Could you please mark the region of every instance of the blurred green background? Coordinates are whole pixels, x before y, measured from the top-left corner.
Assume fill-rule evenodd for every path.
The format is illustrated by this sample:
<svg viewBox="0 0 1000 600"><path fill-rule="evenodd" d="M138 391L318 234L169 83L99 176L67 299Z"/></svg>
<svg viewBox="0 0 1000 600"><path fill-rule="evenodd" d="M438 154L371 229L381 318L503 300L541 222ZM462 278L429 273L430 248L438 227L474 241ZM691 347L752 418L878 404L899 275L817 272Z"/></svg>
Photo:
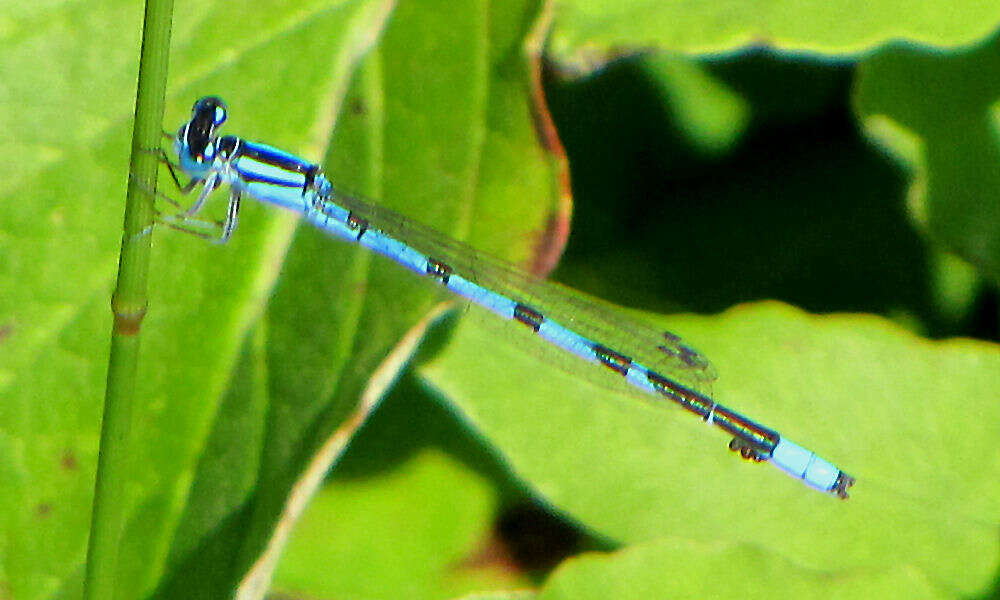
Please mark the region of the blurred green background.
<svg viewBox="0 0 1000 600"><path fill-rule="evenodd" d="M572 224L553 278L681 334L709 356L720 373L718 398L832 460L860 480L849 502L823 497L765 466L744 465L725 451L725 440L684 415L622 395L558 364L505 329L462 310L437 320L418 349L428 311L443 298L393 265L297 226L294 218L246 202L236 239L221 249L179 234L156 231L140 373L132 511L122 544L120 598L252 598L642 598L765 595L780 597L1000 597L1000 361L997 289L1000 262L1000 2L671 3L582 1L553 4L351 1L177 4L165 128L174 129L200 94L220 94L230 103L229 132L267 141L320 161L337 181L493 253L525 265L561 242L558 226ZM78 598L82 577L111 319L107 308L118 250L141 12L130 3L0 4L0 125L9 153L0 182L0 599ZM332 444L359 404L382 400L346 448ZM565 153L542 133L548 110Z"/></svg>

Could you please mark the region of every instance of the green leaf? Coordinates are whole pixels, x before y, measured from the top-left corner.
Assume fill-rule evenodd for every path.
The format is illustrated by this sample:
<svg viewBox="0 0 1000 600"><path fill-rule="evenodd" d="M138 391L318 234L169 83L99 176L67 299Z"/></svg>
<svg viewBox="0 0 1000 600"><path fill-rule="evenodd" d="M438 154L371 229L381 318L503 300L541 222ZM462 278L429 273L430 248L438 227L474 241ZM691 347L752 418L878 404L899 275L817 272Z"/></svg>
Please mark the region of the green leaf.
<svg viewBox="0 0 1000 600"><path fill-rule="evenodd" d="M385 358L437 300L387 261L296 227L293 217L245 201L238 235L224 248L170 232L154 233L149 312L143 325L131 487L125 491L133 508L122 542L118 597L220 597L254 565L264 582L284 538L272 536L279 522L287 528L327 466L339 455L328 443L366 390L372 403L403 365L416 335L384 364ZM532 23L531 6L505 5L494 10L429 2L394 10L390 1L257 2L252 11L232 3L186 3L177 6L167 129L181 123L198 95L221 94L231 106L227 132L264 140L310 158L331 150L326 166L342 185L372 194L398 210L519 261L530 256L561 193L555 182L556 159L543 148L534 129L522 44ZM12 136L0 212L0 473L10 476L0 490L0 595L16 598L76 597L84 559L110 323L108 297L118 250L140 13L132 3L104 6L86 2L54 13L25 10L5 19L4 89L0 123ZM351 76L382 33L391 14L393 24L357 79ZM448 46L428 42L448 35Z"/></svg>
<svg viewBox="0 0 1000 600"><path fill-rule="evenodd" d="M440 227L456 238L473 237L479 245L494 248L514 259L527 260L558 205L552 165L541 147L531 119L530 97L523 94L527 67L519 50L529 24L513 4L488 15L478 5L457 9L448 2L399 7L376 52L367 62L344 102L346 110L335 132L325 166L341 187L368 193L385 205ZM404 366L407 354L393 355L405 335L412 347L417 324L441 296L416 278L407 277L397 264L355 248L317 263L316 256L330 252L331 242L315 231L304 228L295 239L267 314L270 336L268 348L269 386L273 397L258 495L243 551L248 564L266 546L280 548L281 538L271 538L276 524L295 522L294 497L309 494L299 488L305 472L322 472L338 457L326 451L342 425L357 427L355 409L360 399L384 389ZM453 42L446 47L422 42L433 31L447 32ZM412 68L414 61L428 66L417 74Z"/></svg>
<svg viewBox="0 0 1000 600"><path fill-rule="evenodd" d="M482 529L492 512L488 489L471 473L441 454L429 452L417 456L385 476L357 481L338 481L319 493L300 523L283 559L277 578L277 590L293 593L300 591L314 597L421 598L451 597L454 593L441 596L439 588L462 587L460 562L465 551L488 532Z"/></svg>
<svg viewBox="0 0 1000 600"><path fill-rule="evenodd" d="M1000 35L987 43L958 53L946 54L897 45L861 62L854 106L869 136L881 145L907 169L911 178L908 202L913 219L950 250L974 265L995 282L1000 281L1000 168L1000 130L996 116L997 99L1000 95Z"/></svg>
<svg viewBox="0 0 1000 600"><path fill-rule="evenodd" d="M965 0L957 5L925 0L906 2L899 0L842 0L831 2L803 2L796 0L697 2L662 2L654 0L574 0L557 4L550 50L563 68L588 72L621 55L657 49L693 54L719 54L750 46L768 46L784 51L840 56L863 53L898 39L905 39L934 47L955 47L981 39L993 31L1000 19L1000 4Z"/></svg>
<svg viewBox="0 0 1000 600"><path fill-rule="evenodd" d="M711 544L666 538L607 555L589 555L578 558L554 574L538 596L540 600L626 598L701 597L729 597L735 589L743 597L846 598L945 598L916 568L901 566L876 572L864 570L836 575L802 568L789 561L773 555L751 545Z"/></svg>
<svg viewBox="0 0 1000 600"><path fill-rule="evenodd" d="M998 562L995 516L1000 508L1000 455L994 442L1000 435L1000 406L992 400L1000 382L1000 351L992 344L971 341L927 342L869 315L814 317L777 303L738 307L718 317L671 317L669 327L709 355L722 376L714 389L718 400L825 457L858 479L850 500L843 502L805 487L769 465L745 464L725 449L726 439L685 412L592 385L583 365L570 372L554 368L515 332L486 334L476 323L463 323L444 353L420 368L420 374L462 410L468 419L505 454L513 470L552 504L593 530L627 544L669 535L699 541L753 544L808 569L837 573L915 566L931 582L967 595L984 592L995 575ZM731 587L751 575L732 573ZM683 567L662 576L681 576Z"/></svg>
<svg viewBox="0 0 1000 600"><path fill-rule="evenodd" d="M451 418L445 407L418 388L412 378L404 378L355 439L336 473L310 505L293 534L275 575L274 589L293 597L337 598L341 597L443 599L476 590L526 587L530 582L516 569L505 564L501 545L495 539L493 519L500 500L496 465L486 449Z"/></svg>

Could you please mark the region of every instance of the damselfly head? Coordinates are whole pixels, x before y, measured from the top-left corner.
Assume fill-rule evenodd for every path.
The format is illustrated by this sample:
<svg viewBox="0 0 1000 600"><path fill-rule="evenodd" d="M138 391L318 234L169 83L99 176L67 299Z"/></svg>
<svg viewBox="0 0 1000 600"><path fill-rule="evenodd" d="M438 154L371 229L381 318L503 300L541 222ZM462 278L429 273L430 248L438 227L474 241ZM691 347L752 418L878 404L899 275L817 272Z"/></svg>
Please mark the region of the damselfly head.
<svg viewBox="0 0 1000 600"><path fill-rule="evenodd" d="M227 117L227 108L225 103L221 98L214 96L206 96L197 100L193 107L191 121L203 123L214 128L221 126L225 121Z"/></svg>
<svg viewBox="0 0 1000 600"><path fill-rule="evenodd" d="M214 158L214 141L216 137L216 129L224 123L227 117L227 111L225 103L220 98L213 96L207 96L197 100L193 106L191 120L179 131L177 147L179 155L187 154L197 163L211 163Z"/></svg>

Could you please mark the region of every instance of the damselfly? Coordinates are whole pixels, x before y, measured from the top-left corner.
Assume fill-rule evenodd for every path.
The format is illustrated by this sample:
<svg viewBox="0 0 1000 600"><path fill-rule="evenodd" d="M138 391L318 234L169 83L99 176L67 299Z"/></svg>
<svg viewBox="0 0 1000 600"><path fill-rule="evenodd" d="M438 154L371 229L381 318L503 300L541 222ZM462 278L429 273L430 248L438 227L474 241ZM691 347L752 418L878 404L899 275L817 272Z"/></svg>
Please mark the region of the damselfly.
<svg viewBox="0 0 1000 600"><path fill-rule="evenodd" d="M728 447L750 461L768 461L814 488L846 499L855 480L826 460L769 429L720 404L695 388L714 377L708 361L674 334L656 330L581 299L566 288L527 273L509 263L487 255L386 208L337 191L317 165L270 146L217 133L227 117L226 105L217 97L203 97L194 104L190 120L180 127L173 139L179 163L173 166L162 154L179 188L185 193L201 188L196 200L187 211L166 222L177 224L194 218L220 184L229 186L228 211L217 241L226 242L237 228L240 201L244 195L300 213L304 219L326 232L361 245L390 258L501 317L528 328L545 341L589 363L610 370L638 391L673 402L733 436ZM182 186L172 167L177 166L192 179Z"/></svg>

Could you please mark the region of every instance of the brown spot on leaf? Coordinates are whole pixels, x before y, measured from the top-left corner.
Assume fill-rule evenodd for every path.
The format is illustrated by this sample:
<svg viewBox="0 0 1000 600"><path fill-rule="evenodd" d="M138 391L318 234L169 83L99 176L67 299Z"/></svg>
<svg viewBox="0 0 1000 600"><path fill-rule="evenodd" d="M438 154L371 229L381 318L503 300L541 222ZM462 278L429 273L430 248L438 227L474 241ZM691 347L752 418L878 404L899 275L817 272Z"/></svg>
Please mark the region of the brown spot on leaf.
<svg viewBox="0 0 1000 600"><path fill-rule="evenodd" d="M519 567L502 539L494 533L476 547L472 553L455 565L455 569L495 569L507 573L515 573L519 571Z"/></svg>
<svg viewBox="0 0 1000 600"><path fill-rule="evenodd" d="M60 462L61 467L65 470L70 471L75 471L78 467L78 463L77 459L71 450L65 450L62 455Z"/></svg>
<svg viewBox="0 0 1000 600"><path fill-rule="evenodd" d="M40 517L46 517L50 514L52 510L52 506L47 503L41 503L36 506L36 514Z"/></svg>
<svg viewBox="0 0 1000 600"><path fill-rule="evenodd" d="M13 334L14 328L12 324L8 323L0 326L0 343L2 343Z"/></svg>

